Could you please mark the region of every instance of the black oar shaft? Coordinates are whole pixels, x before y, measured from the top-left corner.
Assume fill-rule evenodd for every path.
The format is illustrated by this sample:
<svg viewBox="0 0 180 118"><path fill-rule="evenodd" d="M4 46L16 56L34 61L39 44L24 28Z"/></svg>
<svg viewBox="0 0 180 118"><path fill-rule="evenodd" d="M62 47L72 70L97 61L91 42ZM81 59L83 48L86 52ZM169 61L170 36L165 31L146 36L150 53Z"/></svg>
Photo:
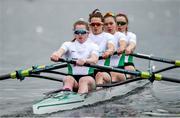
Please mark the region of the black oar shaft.
<svg viewBox="0 0 180 118"><path fill-rule="evenodd" d="M56 64L58 63L55 64L47 65L35 66L37 67L33 66L33 67L28 69L15 71L11 73L3 75L0 76L0 80L4 80L12 78L19 78L21 80L25 77L30 76L32 74L36 74L44 71L48 71L57 69L67 67L67 63L62 63L64 64L60 63Z"/></svg>
<svg viewBox="0 0 180 118"><path fill-rule="evenodd" d="M176 62L174 60L162 58L153 56L146 55L137 53L138 54L133 53L135 54L129 54L132 56L145 59L151 60L155 61L162 62L170 64L175 64Z"/></svg>
<svg viewBox="0 0 180 118"><path fill-rule="evenodd" d="M165 68L154 71L153 70L154 75L155 73L159 73L169 70L176 68L180 68L179 66L171 66L166 68Z"/></svg>
<svg viewBox="0 0 180 118"><path fill-rule="evenodd" d="M63 82L63 80L57 79L53 77L50 77L38 75L33 74L28 77L34 77L43 79L56 81L61 82Z"/></svg>
<svg viewBox="0 0 180 118"><path fill-rule="evenodd" d="M61 68L67 67L67 64L65 63L63 64L56 64L42 67L41 69L41 67L34 69L30 70L29 73L29 74L41 72L51 70L53 70Z"/></svg>
<svg viewBox="0 0 180 118"><path fill-rule="evenodd" d="M84 64L84 66L89 67L100 69L106 71L110 71L122 73L129 74L133 75L138 76L141 78L147 79L152 78L154 78L156 80L162 80L167 81L180 83L180 79L176 79L172 78L164 77L163 76L159 74L155 74L147 72L133 71L123 69L115 68L108 66L92 65L88 64ZM66 62L72 64L76 64L76 61L72 60L59 59L59 61L64 62Z"/></svg>
<svg viewBox="0 0 180 118"><path fill-rule="evenodd" d="M167 77L163 77L162 80L170 82L173 82L180 83L180 79L172 78Z"/></svg>
<svg viewBox="0 0 180 118"><path fill-rule="evenodd" d="M106 71L112 71L121 73L134 75L137 76L141 76L141 72L135 71L126 70L118 68L116 68L108 66L93 65L87 64L85 63L83 66L95 68L100 69ZM71 63L72 64L76 64L76 61L71 60L59 59L59 61L64 62Z"/></svg>
<svg viewBox="0 0 180 118"><path fill-rule="evenodd" d="M11 75L9 74L4 74L6 75L1 75L0 78L0 80L5 80L11 78Z"/></svg>

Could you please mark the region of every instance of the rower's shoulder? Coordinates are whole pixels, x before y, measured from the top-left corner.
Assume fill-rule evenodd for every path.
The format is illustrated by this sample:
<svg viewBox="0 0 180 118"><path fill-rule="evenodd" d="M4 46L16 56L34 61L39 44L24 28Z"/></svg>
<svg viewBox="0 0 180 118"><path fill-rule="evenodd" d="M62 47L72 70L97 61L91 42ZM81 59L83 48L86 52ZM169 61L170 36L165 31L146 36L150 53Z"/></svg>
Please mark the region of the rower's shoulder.
<svg viewBox="0 0 180 118"><path fill-rule="evenodd" d="M88 38L86 42L87 47L98 49L99 49L99 47L95 42Z"/></svg>
<svg viewBox="0 0 180 118"><path fill-rule="evenodd" d="M130 36L135 36L136 38L136 34L133 32L128 32L126 33Z"/></svg>
<svg viewBox="0 0 180 118"><path fill-rule="evenodd" d="M114 33L115 38L116 37L121 37L125 38L125 34L121 32L117 31Z"/></svg>
<svg viewBox="0 0 180 118"><path fill-rule="evenodd" d="M106 32L103 32L103 35L106 36L111 37L115 37L111 34Z"/></svg>
<svg viewBox="0 0 180 118"><path fill-rule="evenodd" d="M86 42L86 44L91 45L98 46L94 41L89 38L88 38Z"/></svg>
<svg viewBox="0 0 180 118"><path fill-rule="evenodd" d="M68 46L73 44L73 42L71 41L66 41L61 45L68 45Z"/></svg>

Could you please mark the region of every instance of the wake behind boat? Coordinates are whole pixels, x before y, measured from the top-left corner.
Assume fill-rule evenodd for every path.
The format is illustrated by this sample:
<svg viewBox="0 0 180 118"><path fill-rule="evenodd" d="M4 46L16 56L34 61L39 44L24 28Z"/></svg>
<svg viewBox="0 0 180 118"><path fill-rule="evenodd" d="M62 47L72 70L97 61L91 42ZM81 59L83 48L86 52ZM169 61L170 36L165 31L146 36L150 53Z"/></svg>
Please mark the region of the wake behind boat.
<svg viewBox="0 0 180 118"><path fill-rule="evenodd" d="M98 90L95 90L91 92L83 94L79 94L75 92L67 91L63 91L56 93L50 94L49 97L42 100L33 105L33 110L34 114L43 114L57 112L57 111L70 110L76 108L78 108L84 106L91 105L96 103L101 102L112 99L114 97L126 95L127 93L131 92L131 91L144 86L150 82L146 80L138 80L140 81L129 82L131 83L116 86L112 87L102 88ZM123 83L125 83L124 81Z"/></svg>

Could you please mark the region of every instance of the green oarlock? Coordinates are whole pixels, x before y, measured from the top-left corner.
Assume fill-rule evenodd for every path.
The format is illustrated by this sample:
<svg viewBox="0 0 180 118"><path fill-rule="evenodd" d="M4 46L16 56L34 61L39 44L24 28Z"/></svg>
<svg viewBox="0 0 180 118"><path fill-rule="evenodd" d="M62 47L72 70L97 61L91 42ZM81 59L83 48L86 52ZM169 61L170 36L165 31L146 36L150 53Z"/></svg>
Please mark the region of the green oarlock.
<svg viewBox="0 0 180 118"><path fill-rule="evenodd" d="M161 81L160 80L162 79L162 75L158 74L153 75L155 76L155 80Z"/></svg>
<svg viewBox="0 0 180 118"><path fill-rule="evenodd" d="M11 78L14 79L16 78L16 72L11 72L13 73L10 73Z"/></svg>
<svg viewBox="0 0 180 118"><path fill-rule="evenodd" d="M175 62L175 66L180 66L180 60L176 60Z"/></svg>
<svg viewBox="0 0 180 118"><path fill-rule="evenodd" d="M144 78L150 78L151 76L152 75L148 72L141 72L141 77Z"/></svg>

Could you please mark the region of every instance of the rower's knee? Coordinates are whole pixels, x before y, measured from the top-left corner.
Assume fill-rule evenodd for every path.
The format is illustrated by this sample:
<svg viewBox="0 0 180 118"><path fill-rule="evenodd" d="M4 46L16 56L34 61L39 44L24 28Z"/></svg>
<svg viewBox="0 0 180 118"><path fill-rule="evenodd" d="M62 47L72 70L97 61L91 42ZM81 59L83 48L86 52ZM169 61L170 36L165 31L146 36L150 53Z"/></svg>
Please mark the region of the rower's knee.
<svg viewBox="0 0 180 118"><path fill-rule="evenodd" d="M111 82L111 77L109 73L105 72L99 72L97 73L95 79L96 77L96 83L99 84L107 83Z"/></svg>
<svg viewBox="0 0 180 118"><path fill-rule="evenodd" d="M103 72L103 80L107 82L111 82L111 77L109 73Z"/></svg>
<svg viewBox="0 0 180 118"><path fill-rule="evenodd" d="M112 82L114 82L125 81L126 79L125 74L119 73L111 72Z"/></svg>
<svg viewBox="0 0 180 118"><path fill-rule="evenodd" d="M80 87L78 92L83 93L85 93L92 90L96 88L95 84L95 80L91 77L82 77L81 79L80 77L79 83L79 87Z"/></svg>
<svg viewBox="0 0 180 118"><path fill-rule="evenodd" d="M66 76L63 81L63 83L73 83L74 82L74 78L70 76Z"/></svg>
<svg viewBox="0 0 180 118"><path fill-rule="evenodd" d="M97 79L102 77L103 76L102 72L98 72L95 77L96 79L97 77Z"/></svg>

